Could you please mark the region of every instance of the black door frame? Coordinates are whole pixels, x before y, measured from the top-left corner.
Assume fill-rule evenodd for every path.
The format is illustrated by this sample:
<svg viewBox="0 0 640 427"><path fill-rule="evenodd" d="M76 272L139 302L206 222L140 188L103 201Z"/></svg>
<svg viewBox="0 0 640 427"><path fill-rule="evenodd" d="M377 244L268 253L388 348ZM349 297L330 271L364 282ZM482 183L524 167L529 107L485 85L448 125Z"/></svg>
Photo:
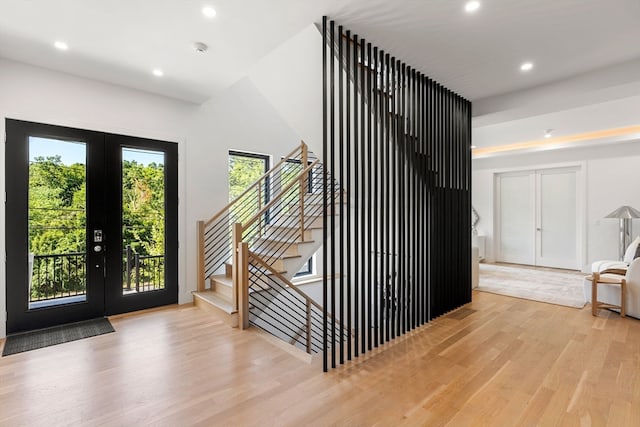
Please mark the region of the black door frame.
<svg viewBox="0 0 640 427"><path fill-rule="evenodd" d="M171 304L178 302L178 175L177 143L173 143L25 121L6 119L6 149L5 153L6 201L5 237L6 245L6 278L7 330L9 334L108 315ZM87 277L87 301L29 310L28 281L28 190L29 136L37 136L85 143L87 148L87 201L86 271ZM122 203L121 149L114 146L165 152L165 290L122 295L121 207ZM103 230L105 253L93 251L94 244L91 230Z"/></svg>
<svg viewBox="0 0 640 427"><path fill-rule="evenodd" d="M106 198L114 203L114 209L119 215L110 215L106 222L105 232L110 236L115 236L115 243L111 243L106 252L106 275L110 278L119 278L119 286L106 286L105 293L105 306L107 315L117 314L176 303L178 302L178 268L177 264L178 256L178 175L178 145L174 143L121 135L105 134L105 146L111 148L105 151L105 162L108 166L106 181L113 184L108 186ZM124 257L121 244L122 216L122 148L129 148L163 152L165 156L165 163L164 167L165 181L165 289L124 295L122 291L122 261ZM113 149L114 145L121 149Z"/></svg>

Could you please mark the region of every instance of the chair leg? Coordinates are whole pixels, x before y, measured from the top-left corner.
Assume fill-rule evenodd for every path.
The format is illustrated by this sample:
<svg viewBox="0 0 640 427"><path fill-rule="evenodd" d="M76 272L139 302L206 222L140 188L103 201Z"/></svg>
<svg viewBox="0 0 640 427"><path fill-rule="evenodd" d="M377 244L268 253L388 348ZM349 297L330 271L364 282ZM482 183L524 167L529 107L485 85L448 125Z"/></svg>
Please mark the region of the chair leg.
<svg viewBox="0 0 640 427"><path fill-rule="evenodd" d="M595 271L592 275L592 315L595 316L597 315L597 285L599 278L599 273Z"/></svg>
<svg viewBox="0 0 640 427"><path fill-rule="evenodd" d="M622 279L621 284L621 305L620 303L621 308L620 311L621 317L625 317L626 313L626 279Z"/></svg>

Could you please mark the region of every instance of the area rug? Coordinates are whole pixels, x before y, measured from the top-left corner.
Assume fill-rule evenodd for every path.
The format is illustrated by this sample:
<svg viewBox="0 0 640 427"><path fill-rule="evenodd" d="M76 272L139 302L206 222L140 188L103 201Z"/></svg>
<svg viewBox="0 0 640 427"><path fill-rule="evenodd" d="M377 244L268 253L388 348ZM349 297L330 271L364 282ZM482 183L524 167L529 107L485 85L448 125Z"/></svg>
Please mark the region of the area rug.
<svg viewBox="0 0 640 427"><path fill-rule="evenodd" d="M549 271L549 270L491 264L480 264L479 285L477 290L492 293L537 301L577 308L582 308L586 303L583 292L583 284L584 274L576 272Z"/></svg>
<svg viewBox="0 0 640 427"><path fill-rule="evenodd" d="M68 324L19 334L11 335L6 338L2 356L6 356L32 350L90 337L108 333L116 331L107 318L99 318L86 321Z"/></svg>

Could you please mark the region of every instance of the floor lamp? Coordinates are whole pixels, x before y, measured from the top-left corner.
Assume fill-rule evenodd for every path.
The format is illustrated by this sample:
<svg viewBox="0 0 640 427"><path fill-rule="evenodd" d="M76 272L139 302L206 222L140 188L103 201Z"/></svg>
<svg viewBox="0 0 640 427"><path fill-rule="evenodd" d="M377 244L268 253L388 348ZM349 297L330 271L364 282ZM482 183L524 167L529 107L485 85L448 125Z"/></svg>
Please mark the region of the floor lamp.
<svg viewBox="0 0 640 427"><path fill-rule="evenodd" d="M626 249L630 243L631 233L631 227L632 219L636 218L640 218L640 212L637 210L629 206L623 206L608 214L605 218L619 219L619 261L623 260Z"/></svg>

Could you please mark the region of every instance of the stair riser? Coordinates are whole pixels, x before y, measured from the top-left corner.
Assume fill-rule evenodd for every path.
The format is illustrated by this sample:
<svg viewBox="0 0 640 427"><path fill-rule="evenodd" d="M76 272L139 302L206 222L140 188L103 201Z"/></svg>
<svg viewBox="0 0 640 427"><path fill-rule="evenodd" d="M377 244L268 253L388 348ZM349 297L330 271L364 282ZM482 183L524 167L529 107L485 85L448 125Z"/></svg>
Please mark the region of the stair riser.
<svg viewBox="0 0 640 427"><path fill-rule="evenodd" d="M281 254L285 256L298 256L299 254L298 247L297 243L288 244L290 243L280 242L259 241L253 246L261 252L269 252L276 251Z"/></svg>
<svg viewBox="0 0 640 427"><path fill-rule="evenodd" d="M219 319L228 325L232 327L238 327L238 313L232 313L230 314L204 299L194 295L194 305L198 307L211 313Z"/></svg>
<svg viewBox="0 0 640 427"><path fill-rule="evenodd" d="M305 229L312 227L322 227L323 223L323 217L313 217L309 218L306 218L304 223ZM281 221L291 227L295 227L299 226L300 222L299 217L289 218Z"/></svg>
<svg viewBox="0 0 640 427"><path fill-rule="evenodd" d="M211 289L218 295L231 303L233 299L233 292L232 287L225 283L219 281L215 279L211 279Z"/></svg>
<svg viewBox="0 0 640 427"><path fill-rule="evenodd" d="M280 240L300 240L300 233L299 229L295 228L289 228L285 229L277 227L275 228L277 229L269 228L265 231L265 236L274 237ZM305 230L304 235L304 240L312 240L312 230Z"/></svg>

